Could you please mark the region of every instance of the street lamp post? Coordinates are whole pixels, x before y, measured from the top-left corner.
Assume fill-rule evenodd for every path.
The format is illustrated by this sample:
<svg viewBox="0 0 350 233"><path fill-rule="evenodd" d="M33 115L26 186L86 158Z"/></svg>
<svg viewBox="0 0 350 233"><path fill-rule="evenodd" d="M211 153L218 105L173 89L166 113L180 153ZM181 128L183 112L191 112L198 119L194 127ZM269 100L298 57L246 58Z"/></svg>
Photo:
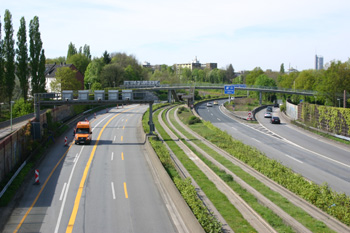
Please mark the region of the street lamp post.
<svg viewBox="0 0 350 233"><path fill-rule="evenodd" d="M12 105L14 102L15 101L10 101L10 118L11 132L12 130Z"/></svg>

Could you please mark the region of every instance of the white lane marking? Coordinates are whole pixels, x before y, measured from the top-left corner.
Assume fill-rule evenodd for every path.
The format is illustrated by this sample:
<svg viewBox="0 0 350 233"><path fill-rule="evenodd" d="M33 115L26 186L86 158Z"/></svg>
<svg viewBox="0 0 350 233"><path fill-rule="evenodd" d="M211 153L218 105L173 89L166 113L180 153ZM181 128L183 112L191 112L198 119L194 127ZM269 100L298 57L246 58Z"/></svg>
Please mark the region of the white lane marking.
<svg viewBox="0 0 350 233"><path fill-rule="evenodd" d="M221 121L218 117L217 120Z"/></svg>
<svg viewBox="0 0 350 233"><path fill-rule="evenodd" d="M108 115L107 116L97 123L92 129L92 131L103 121L107 118L111 116Z"/></svg>
<svg viewBox="0 0 350 233"><path fill-rule="evenodd" d="M112 193L113 199L116 199L115 193L114 184L115 183L111 182Z"/></svg>
<svg viewBox="0 0 350 233"><path fill-rule="evenodd" d="M300 163L304 163L303 162L293 157L288 155L289 154L285 154L286 157L287 155L287 157L292 159Z"/></svg>
<svg viewBox="0 0 350 233"><path fill-rule="evenodd" d="M237 131L237 129L235 127L231 127L232 129Z"/></svg>
<svg viewBox="0 0 350 233"><path fill-rule="evenodd" d="M281 137L280 135L276 134L277 135L282 138L277 140L279 140L284 141L288 143L306 151L313 154L338 164L344 166L348 168L350 168L350 165L346 164L336 160L323 155L316 152L303 147L290 141L285 138ZM273 135L270 135L266 133L256 129L252 127L247 124L242 123L238 121L235 122L239 122L237 123L244 125L256 131L271 137L273 137L276 139ZM225 115L228 116L223 112L220 108L220 112ZM265 128L267 127L261 126Z"/></svg>
<svg viewBox="0 0 350 233"><path fill-rule="evenodd" d="M213 116L213 113L211 113L211 116Z"/></svg>
<svg viewBox="0 0 350 233"><path fill-rule="evenodd" d="M116 138L116 137L115 135L113 141L114 142Z"/></svg>
<svg viewBox="0 0 350 233"><path fill-rule="evenodd" d="M80 157L83 149L86 146L82 146L82 147L77 158L75 163L74 164L68 180L67 186L65 190L63 200L59 214L55 229L55 231L53 232L57 233L59 229L59 228L63 213L63 211L67 197L68 192L75 168Z"/></svg>
<svg viewBox="0 0 350 233"><path fill-rule="evenodd" d="M112 152L111 157L111 161L113 161L114 156L114 152Z"/></svg>
<svg viewBox="0 0 350 233"><path fill-rule="evenodd" d="M73 161L74 164L76 162L78 157L78 153L77 153Z"/></svg>
<svg viewBox="0 0 350 233"><path fill-rule="evenodd" d="M260 143L262 142L254 138L250 138L259 143Z"/></svg>
<svg viewBox="0 0 350 233"><path fill-rule="evenodd" d="M61 202L66 188L67 183L65 182L59 199Z"/></svg>

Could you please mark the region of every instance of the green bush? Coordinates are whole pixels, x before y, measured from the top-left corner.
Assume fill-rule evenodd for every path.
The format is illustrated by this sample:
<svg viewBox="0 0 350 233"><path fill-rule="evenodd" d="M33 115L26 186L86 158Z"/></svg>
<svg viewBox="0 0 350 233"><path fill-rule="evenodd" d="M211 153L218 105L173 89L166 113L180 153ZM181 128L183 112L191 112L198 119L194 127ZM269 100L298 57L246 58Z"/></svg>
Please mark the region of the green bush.
<svg viewBox="0 0 350 233"><path fill-rule="evenodd" d="M12 110L13 116L13 118L18 117L29 114L34 112L34 107L33 102L28 101L26 102L25 103L23 98L21 98L15 102L13 106L13 112Z"/></svg>
<svg viewBox="0 0 350 233"><path fill-rule="evenodd" d="M192 115L192 116L189 117L189 123L190 125L194 124L199 123L201 122L200 118L197 117Z"/></svg>

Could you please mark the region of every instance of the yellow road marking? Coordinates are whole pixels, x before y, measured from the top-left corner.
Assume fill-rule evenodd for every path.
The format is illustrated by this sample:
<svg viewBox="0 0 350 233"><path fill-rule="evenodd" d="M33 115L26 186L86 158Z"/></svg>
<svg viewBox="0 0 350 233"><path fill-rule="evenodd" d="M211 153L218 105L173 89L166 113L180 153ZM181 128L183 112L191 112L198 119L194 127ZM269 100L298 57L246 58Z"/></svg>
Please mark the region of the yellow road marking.
<svg viewBox="0 0 350 233"><path fill-rule="evenodd" d="M128 199L128 195L126 183L124 181L124 186L125 198Z"/></svg>
<svg viewBox="0 0 350 233"><path fill-rule="evenodd" d="M121 141L123 141L123 136L121 136Z"/></svg>
<svg viewBox="0 0 350 233"><path fill-rule="evenodd" d="M124 156L123 152L121 152L121 156L122 160L124 160Z"/></svg>
<svg viewBox="0 0 350 233"><path fill-rule="evenodd" d="M123 126L123 131L125 128L125 126Z"/></svg>
<svg viewBox="0 0 350 233"><path fill-rule="evenodd" d="M68 225L66 229L66 233L68 233L72 232L75 222L77 214L79 207L79 205L81 198L82 193L87 176L93 158L97 147L97 145L104 130L109 123L116 117L122 113L119 113L113 117L105 124L101 130L91 153L88 161L84 170L83 176L80 183L77 194L75 200L72 212ZM132 109L128 109L123 111L124 112L131 110Z"/></svg>

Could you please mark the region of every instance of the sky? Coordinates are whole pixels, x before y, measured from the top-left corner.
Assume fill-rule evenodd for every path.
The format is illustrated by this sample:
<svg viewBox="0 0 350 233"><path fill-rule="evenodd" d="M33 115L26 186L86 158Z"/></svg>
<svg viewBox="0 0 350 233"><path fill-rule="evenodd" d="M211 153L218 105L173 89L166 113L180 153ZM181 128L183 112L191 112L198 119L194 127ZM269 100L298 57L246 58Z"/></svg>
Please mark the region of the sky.
<svg viewBox="0 0 350 233"><path fill-rule="evenodd" d="M315 69L315 55L323 56L325 65L334 60L343 62L348 61L350 54L350 12L350 0L296 0L292 1L280 0L218 0L214 1L202 0L121 0L11 0L0 0L0 12L2 25L6 8L12 13L12 22L16 42L20 19L24 16L28 30L30 21L35 16L39 17L40 30L46 57L51 58L67 55L68 45L71 41L77 48L86 44L90 46L92 57L101 57L104 51L112 52L122 52L136 57L140 64L146 61L152 65L161 64L172 65L176 63L188 63L196 57L202 63L217 63L219 68L226 68L230 63L236 71L251 70L257 67L279 71L282 62L286 70L291 67L300 70Z"/></svg>

